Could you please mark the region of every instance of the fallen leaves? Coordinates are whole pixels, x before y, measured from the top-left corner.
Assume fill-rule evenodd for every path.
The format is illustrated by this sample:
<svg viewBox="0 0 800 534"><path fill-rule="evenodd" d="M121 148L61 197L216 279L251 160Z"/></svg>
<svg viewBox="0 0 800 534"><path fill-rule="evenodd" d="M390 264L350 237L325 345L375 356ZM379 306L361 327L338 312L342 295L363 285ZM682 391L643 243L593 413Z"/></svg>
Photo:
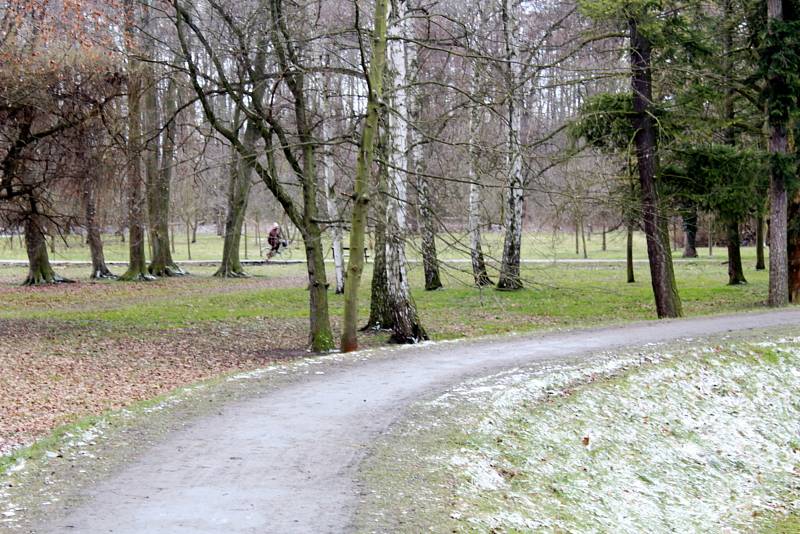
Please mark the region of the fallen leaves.
<svg viewBox="0 0 800 534"><path fill-rule="evenodd" d="M229 321L204 321L177 329L145 328L100 321L66 321L47 319L0 319L0 456L48 434L56 427L80 417L97 414L161 395L180 387L232 372L256 369L278 360L302 356L307 342L307 319L279 319L259 317ZM51 286L32 290L0 285L0 299L15 303L16 309L40 309L44 306L79 307L104 310L138 292L151 297L160 291L155 284L80 284L80 288L73 286ZM245 284L232 284L214 279L185 278L170 286L172 298L210 292L223 294L276 284L274 280L249 281ZM77 288L86 293L74 293Z"/></svg>

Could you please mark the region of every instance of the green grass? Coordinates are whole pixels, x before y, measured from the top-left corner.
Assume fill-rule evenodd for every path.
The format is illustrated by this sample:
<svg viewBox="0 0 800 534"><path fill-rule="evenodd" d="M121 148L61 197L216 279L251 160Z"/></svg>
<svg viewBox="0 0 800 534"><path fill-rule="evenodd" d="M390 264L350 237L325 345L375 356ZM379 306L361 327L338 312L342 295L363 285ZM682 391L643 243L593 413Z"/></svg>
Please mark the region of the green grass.
<svg viewBox="0 0 800 534"><path fill-rule="evenodd" d="M795 511L785 515L774 514L767 518L762 524L759 529L759 532L766 534L797 534L800 530L800 513Z"/></svg>
<svg viewBox="0 0 800 534"><path fill-rule="evenodd" d="M98 416L86 416L75 422L63 425L57 428L48 436L39 440L28 446L16 450L10 454L4 455L0 455L0 475L6 474L7 470L16 464L21 461L38 460L45 456L46 451L56 449L65 442L69 435L78 433L95 426L102 418Z"/></svg>
<svg viewBox="0 0 800 534"><path fill-rule="evenodd" d="M7 290L0 297L5 304L0 312L0 319L41 319L90 322L111 326L165 329L219 321L257 320L261 318L296 320L308 317L308 299L303 265L251 267L253 278L242 280L220 280L209 277L214 268L195 268L191 277L144 283L99 282L29 290L13 288L14 281L22 279L24 268L0 269L0 279ZM517 292L499 292L492 289L479 290L471 286L468 265L449 266L444 271L445 290L430 292L422 290L422 271L420 265L411 265L410 276L414 297L424 322L434 337L438 339L580 325L611 323L654 318L654 309L646 264L637 265L638 283L626 284L623 264L546 264L523 267L526 288ZM686 314L692 315L738 311L760 306L767 294L767 273L750 270L746 272L750 285L726 286L726 267L715 262L687 262L676 265L677 279ZM367 316L371 270L367 268L361 290L361 316ZM331 316L341 316L343 298L330 292L329 296ZM86 276L85 268L69 267L59 270L65 275L78 278Z"/></svg>
<svg viewBox="0 0 800 534"><path fill-rule="evenodd" d="M522 257L526 259L583 259L582 249L576 256L574 236L567 233L531 232L523 234ZM587 254L590 259L625 259L626 234L621 231L607 233L607 249L603 252L601 235L596 233L587 242ZM462 232L451 232L438 235L437 249L440 259L469 259L469 237ZM63 240L57 239L55 243L55 253L50 253L51 259L65 261L89 261L89 249L79 236L72 235ZM217 261L221 258L223 239L215 235L199 234L196 243L190 245L192 260ZM104 250L107 261L126 262L128 257L128 245L117 236L107 235L104 239ZM18 239L0 238L0 260L26 260L25 250ZM500 260L503 248L503 234L496 232L485 232L483 236L483 249L488 259ZM185 261L189 259L185 235L175 235L174 261ZM634 242L634 258L646 260L646 243L643 233L636 232ZM723 261L727 256L726 247L714 247L713 256L709 256L707 247L698 250L700 259L716 259ZM249 235L247 241L248 245L246 259L259 259L259 245L264 243ZM411 239L408 248L408 258L417 259L421 257L418 239ZM304 255L300 241L294 241L289 256L293 259L302 259ZM746 262L755 262L755 247L743 247L742 256ZM327 257L331 257L331 243L326 239L324 246ZM370 257L374 257L373 242L370 235L368 243ZM242 258L245 259L244 240L241 249ZM680 251L675 251L675 258L680 257Z"/></svg>

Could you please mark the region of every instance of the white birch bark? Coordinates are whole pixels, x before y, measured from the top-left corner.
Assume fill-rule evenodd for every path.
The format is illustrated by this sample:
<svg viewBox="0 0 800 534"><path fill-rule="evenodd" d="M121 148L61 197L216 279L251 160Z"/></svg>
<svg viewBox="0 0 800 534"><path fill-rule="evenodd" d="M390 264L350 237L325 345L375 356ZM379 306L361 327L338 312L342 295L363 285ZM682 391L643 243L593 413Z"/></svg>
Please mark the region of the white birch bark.
<svg viewBox="0 0 800 534"><path fill-rule="evenodd" d="M475 284L480 287L493 284L487 274L482 248L481 237L481 218L482 192L483 188L480 179L478 162L479 158L479 143L480 107L474 102L470 111L469 130L469 140L470 144L469 155L470 159L469 168L469 176L470 186L468 208L468 231L470 238L470 254ZM472 95L477 95L479 91L477 61L473 61L473 69L470 89Z"/></svg>
<svg viewBox="0 0 800 534"><path fill-rule="evenodd" d="M504 42L506 50L506 81L509 89L506 96L507 144L507 185L505 195L505 241L498 288L512 290L521 288L520 263L522 228L522 212L524 197L522 178L522 163L520 150L521 102L519 85L521 76L515 4L513 0L503 0L503 18Z"/></svg>
<svg viewBox="0 0 800 534"><path fill-rule="evenodd" d="M327 208L327 216L330 221L337 221L330 224L336 284L335 294L342 294L344 290L344 267L342 237L342 228L339 222L341 216L336 195L336 183L333 171L332 147L328 144L331 138L330 123L330 101L331 95L329 77L325 76L323 83L323 93L320 98L320 111L322 118L322 138L325 143L322 160L324 185L323 189Z"/></svg>
<svg viewBox="0 0 800 534"><path fill-rule="evenodd" d="M406 77L409 94L409 114L411 121L409 126L410 142L407 164L409 171L413 173L416 182L419 213L419 224L426 290L435 290L443 287L440 274L436 246L436 222L434 218L433 207L429 181L425 174L422 145L422 134L419 128L422 106L420 90L417 84L416 74L418 67L418 46L409 40L406 44L407 77Z"/></svg>
<svg viewBox="0 0 800 534"><path fill-rule="evenodd" d="M387 59L387 70L390 108L388 116L389 172L386 237L386 262L389 298L394 315L393 338L395 342L414 343L428 338L419 323L415 306L411 298L406 269L405 238L407 230L406 211L407 198L408 118L406 53L404 37L408 35L407 2L403 0L393 0L389 23L389 39Z"/></svg>

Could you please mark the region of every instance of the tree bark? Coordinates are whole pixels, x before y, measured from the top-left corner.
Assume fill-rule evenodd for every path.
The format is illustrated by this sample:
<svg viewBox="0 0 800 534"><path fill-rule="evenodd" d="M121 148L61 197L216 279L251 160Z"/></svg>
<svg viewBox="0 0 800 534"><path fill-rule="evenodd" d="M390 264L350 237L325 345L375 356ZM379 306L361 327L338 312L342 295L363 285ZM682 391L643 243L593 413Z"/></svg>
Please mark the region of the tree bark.
<svg viewBox="0 0 800 534"><path fill-rule="evenodd" d="M508 182L505 194L505 233L503 254L497 288L503 290L517 290L523 287L520 270L522 229L522 211L524 199L524 191L522 179L522 165L519 140L521 126L519 90L517 86L520 75L516 29L516 19L511 0L503 0L502 13L506 59L506 82L508 91L506 112L507 116L507 158Z"/></svg>
<svg viewBox="0 0 800 534"><path fill-rule="evenodd" d="M443 287L441 280L435 240L436 240L435 222L430 195L428 179L418 173L417 178L418 199L420 211L421 227L421 244L425 282L425 289L429 291L439 289Z"/></svg>
<svg viewBox="0 0 800 534"><path fill-rule="evenodd" d="M146 263L145 242L144 203L145 205L142 166L141 83L140 72L136 65L136 60L131 60L132 68L128 75L128 118L129 128L127 148L128 164L128 184L129 264L125 273L118 280L129 281L151 280L155 278L149 274Z"/></svg>
<svg viewBox="0 0 800 534"><path fill-rule="evenodd" d="M696 245L696 240L698 228L698 216L696 207L692 207L682 214L683 222L683 228L685 235L684 251L683 252L682 257L687 258L697 258L698 256Z"/></svg>
<svg viewBox="0 0 800 534"><path fill-rule="evenodd" d="M788 152L788 127L781 111L771 109L767 110L770 128L769 151L773 157L771 169L769 195L770 201L770 226L769 283L768 304L773 307L786 306L789 301L789 289L787 219L788 197L786 179L780 164ZM768 27L774 21L781 21L784 17L782 0L767 0ZM773 86L787 83L780 76L767 79L767 91Z"/></svg>
<svg viewBox="0 0 800 534"><path fill-rule="evenodd" d="M789 221L787 239L788 244L787 255L789 267L788 272L788 294L790 302L796 304L800 301L800 194L796 193L791 201L788 205L788 211L787 216Z"/></svg>
<svg viewBox="0 0 800 534"><path fill-rule="evenodd" d="M31 195L28 199L29 209L24 224L25 242L29 265L28 275L22 285L29 286L59 283L71 283L72 281L56 274L49 261L47 242L43 227L44 219L39 211L38 202Z"/></svg>
<svg viewBox="0 0 800 534"><path fill-rule="evenodd" d="M481 183L479 163L479 143L480 107L474 102L470 111L469 129L470 127L469 170L470 186L468 212L468 230L470 237L470 253L474 283L477 287L484 287L494 285L488 275L482 249L481 230L482 222L481 218L482 196L483 188ZM473 60L473 69L471 81L471 89L474 94L478 92L478 84L479 74L477 70L477 60Z"/></svg>
<svg viewBox="0 0 800 534"><path fill-rule="evenodd" d="M725 121L727 125L724 131L724 138L727 145L732 147L736 146L736 133L733 125L736 118L734 104L735 95L733 86L732 75L733 64L731 58L733 47L733 31L731 18L732 14L731 0L725 0L724 5L725 20L723 29L725 82L727 87L724 104ZM729 216L726 221L727 233L728 265L729 285L738 285L747 283L742 266L739 222L738 218Z"/></svg>
<svg viewBox="0 0 800 534"><path fill-rule="evenodd" d="M110 271L105 262L102 238L99 226L97 220L97 180L95 176L91 175L84 179L82 195L84 207L85 225L87 233L87 242L89 246L92 265L91 279L109 279L116 278L114 274Z"/></svg>
<svg viewBox="0 0 800 534"><path fill-rule="evenodd" d="M578 256L580 253L580 238L581 230L580 223L579 219L576 214L574 221L574 234L575 256Z"/></svg>
<svg viewBox="0 0 800 534"><path fill-rule="evenodd" d="M232 148L227 203L227 210L222 260L219 269L214 273L214 277L231 278L248 277L240 262L240 248L242 229L246 213L251 185L252 166L248 159L240 155L235 148ZM245 130L242 143L248 152L253 152L258 134L252 122L248 120L245 124ZM234 123L238 124L240 114L238 108L234 116Z"/></svg>
<svg viewBox="0 0 800 534"><path fill-rule="evenodd" d="M765 243L765 226L764 215L761 213L756 213L756 263L755 270L766 270L764 245Z"/></svg>
<svg viewBox="0 0 800 534"><path fill-rule="evenodd" d="M602 227L602 239L601 250L604 252L608 251L607 250L607 229L605 223L604 223Z"/></svg>
<svg viewBox="0 0 800 534"><path fill-rule="evenodd" d="M332 250L334 262L336 285L335 294L344 294L345 277L342 235L342 225L338 222L341 216L336 194L336 183L333 170L332 146L326 144L323 149L323 168L324 192L327 211L327 216L330 221L329 225L332 242ZM325 77L323 84L325 89L320 99L320 107L322 118L322 138L327 143L331 137L328 118L330 107L329 102L331 98L329 77ZM354 317L353 325L357 321Z"/></svg>
<svg viewBox="0 0 800 534"><path fill-rule="evenodd" d="M581 217L580 224L580 233L582 244L583 257L584 259L588 259L588 255L587 251L586 242L585 228L584 225L583 220Z"/></svg>
<svg viewBox="0 0 800 534"><path fill-rule="evenodd" d="M627 283L635 283L635 279L633 255L633 246L634 226L632 222L627 223L626 261L627 273Z"/></svg>
<svg viewBox="0 0 800 534"><path fill-rule="evenodd" d="M420 122L423 104L421 92L416 82L416 72L418 68L418 53L416 45L413 41L407 41L405 45L409 70L406 83L411 93L409 116L411 120L410 129L410 135L411 145L408 151L408 165L409 171L413 172L416 179L417 196L419 209L419 223L421 238L421 248L425 281L425 289L429 291L442 288L441 276L436 247L436 229L437 225L434 212L429 180L425 174L425 170Z"/></svg>
<svg viewBox="0 0 800 534"><path fill-rule="evenodd" d="M386 247L387 191L388 173L387 162L388 158L386 144L387 140L385 132L378 147L381 154L381 161L376 188L377 192L373 206L373 215L375 222L375 249L371 286L370 309L369 317L363 330L373 330L392 329L393 320L388 292L388 284L386 264Z"/></svg>
<svg viewBox="0 0 800 534"><path fill-rule="evenodd" d="M786 306L789 301L788 289L789 285L788 274L788 255L787 251L788 243L787 229L788 195L785 180L779 171L773 171L771 175L770 188L770 197L769 266L769 291L768 302L770 306L775 307ZM788 147L788 138L785 128L775 125L772 129L772 133L770 141L770 151L774 154L786 155Z"/></svg>
<svg viewBox="0 0 800 534"><path fill-rule="evenodd" d="M374 156L375 138L378 134L380 114L379 108L383 90L383 73L385 65L388 0L378 0L376 5L372 55L370 63L367 114L361 135L354 187L353 198L354 203L351 216L350 251L346 273L346 279L343 283L344 297L343 331L340 345L343 352L357 350L358 293L364 266L364 257L362 253L364 246L370 198L369 193L369 182ZM379 271L378 254L383 258L384 251L377 249L378 245L383 246L382 242L376 245L375 268L373 274L373 298L375 291L375 277L379 275L385 276L385 266L381 265ZM376 301L372 301L370 316L367 327L372 327L374 323L372 313Z"/></svg>
<svg viewBox="0 0 800 534"><path fill-rule="evenodd" d="M389 300L393 318L391 341L397 343L415 343L429 339L421 324L410 291L406 268L405 244L407 225L408 129L407 78L405 40L409 33L406 0L395 0L389 19L387 54L387 73L391 83L390 103L391 107L387 121L388 128L389 176L387 187L386 264ZM351 257L359 251L351 251Z"/></svg>
<svg viewBox="0 0 800 534"><path fill-rule="evenodd" d="M629 22L631 55L633 100L634 116L632 120L635 133L634 140L636 151L641 192L643 224L646 235L652 286L655 300L658 318L682 317L682 307L675 280L666 218L661 214L656 180L657 172L657 138L652 111L651 42L638 31L638 22L633 18Z"/></svg>
<svg viewBox="0 0 800 534"><path fill-rule="evenodd" d="M177 89L175 80L170 80L167 93L163 99L164 117L165 124L163 133L159 133L161 122L159 118L158 94L155 77L150 66L148 81L150 85L147 90L145 117L148 117L146 130L151 141L147 155L147 194L150 235L152 250L151 262L148 268L150 274L154 276L178 276L186 274L173 260L170 246L169 225L170 197L175 148L175 133L174 118L177 108Z"/></svg>
<svg viewBox="0 0 800 534"><path fill-rule="evenodd" d="M187 256L188 260L192 260L191 249L191 227L188 221L185 225L186 229L187 245Z"/></svg>
<svg viewBox="0 0 800 534"><path fill-rule="evenodd" d="M708 228L707 232L708 238L707 237L708 245L708 253L709 257L713 256L713 252L715 240L715 221L713 213L708 213Z"/></svg>
<svg viewBox="0 0 800 534"><path fill-rule="evenodd" d="M737 221L730 221L727 225L728 272L729 276L729 285L737 285L747 283L744 274L742 263L740 247L740 238L739 225Z"/></svg>

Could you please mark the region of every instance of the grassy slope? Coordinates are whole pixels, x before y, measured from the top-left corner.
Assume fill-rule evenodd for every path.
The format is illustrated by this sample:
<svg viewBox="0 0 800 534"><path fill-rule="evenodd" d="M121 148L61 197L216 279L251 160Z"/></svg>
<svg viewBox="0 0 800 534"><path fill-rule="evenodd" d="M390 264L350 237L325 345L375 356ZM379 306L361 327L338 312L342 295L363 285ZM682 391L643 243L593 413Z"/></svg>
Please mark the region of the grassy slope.
<svg viewBox="0 0 800 534"><path fill-rule="evenodd" d="M723 341L698 346L653 348L633 354L602 355L588 362L548 369L518 370L461 386L440 399L419 406L410 421L402 424L378 449L366 473L368 497L357 522L359 532L367 532L377 522L396 532L666 532L796 532L800 494L797 425L800 407L793 395L800 384L800 338L781 340L773 333L774 344Z"/></svg>

